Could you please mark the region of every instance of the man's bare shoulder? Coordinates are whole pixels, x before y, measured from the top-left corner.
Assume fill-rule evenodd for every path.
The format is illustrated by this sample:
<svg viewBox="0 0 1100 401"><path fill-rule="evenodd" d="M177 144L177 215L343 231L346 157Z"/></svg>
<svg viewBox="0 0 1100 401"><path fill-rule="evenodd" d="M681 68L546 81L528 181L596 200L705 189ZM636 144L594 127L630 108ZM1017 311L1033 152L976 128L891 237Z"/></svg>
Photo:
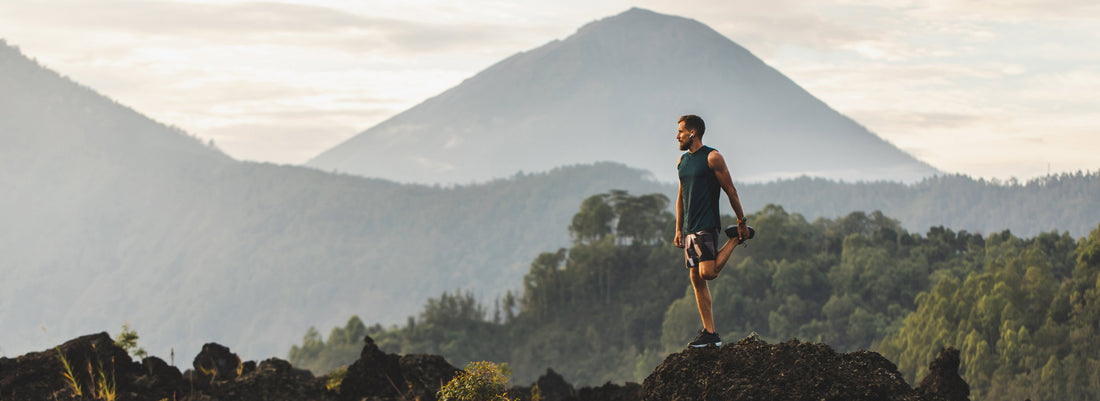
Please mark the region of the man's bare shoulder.
<svg viewBox="0 0 1100 401"><path fill-rule="evenodd" d="M707 157L708 165L713 168L719 166L725 166L724 158L721 154L717 149L712 149Z"/></svg>

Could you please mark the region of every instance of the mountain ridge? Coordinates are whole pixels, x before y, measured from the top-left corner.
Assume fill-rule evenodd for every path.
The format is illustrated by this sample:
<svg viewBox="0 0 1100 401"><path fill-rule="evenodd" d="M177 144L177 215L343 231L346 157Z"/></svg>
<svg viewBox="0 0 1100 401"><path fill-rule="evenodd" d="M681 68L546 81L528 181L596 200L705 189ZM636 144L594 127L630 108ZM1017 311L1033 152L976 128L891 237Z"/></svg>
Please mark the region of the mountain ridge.
<svg viewBox="0 0 1100 401"><path fill-rule="evenodd" d="M831 108L741 46L697 21L636 8L586 24L568 37L507 57L458 84L312 158L306 165L404 182L462 183L510 175L516 171L544 171L557 164L613 161L648 170L663 182L675 182L669 155L674 153L676 118L682 114L700 114L708 123L706 143L735 156L730 163L735 179L751 183L808 174L843 180L892 180L912 182L939 172L898 149ZM414 158L395 153L395 149L418 149Z"/></svg>

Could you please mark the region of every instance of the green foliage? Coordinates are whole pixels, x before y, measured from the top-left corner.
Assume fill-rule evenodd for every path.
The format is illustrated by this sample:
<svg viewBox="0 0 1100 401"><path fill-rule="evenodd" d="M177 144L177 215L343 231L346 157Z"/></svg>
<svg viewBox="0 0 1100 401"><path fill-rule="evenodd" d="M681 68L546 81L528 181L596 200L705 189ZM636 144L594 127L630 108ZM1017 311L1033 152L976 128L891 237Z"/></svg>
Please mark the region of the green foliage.
<svg viewBox="0 0 1100 401"><path fill-rule="evenodd" d="M756 240L736 249L720 278L710 282L717 325L728 342L753 331L774 342L792 338L825 342L839 350L878 349L890 356L913 383L940 347L954 345L962 351L964 373L982 399L1037 398L1022 389L1037 389L1043 374L1061 381L1040 394L1077 395L1082 387L1096 388L1097 346L1090 341L1100 323L1100 295L1096 289L1100 266L1100 233L1078 242L1067 234L1047 233L1025 240L1005 231L985 236L936 226L923 235L907 232L897 221L879 213L856 212L836 219L808 220L772 204L749 216L759 234ZM523 292L494 302L493 314L478 304L472 294L442 296L427 302L422 313L406 325L370 334L387 352L438 353L460 363L484 359L509 362L519 382L533 382L549 365L577 385L643 380L668 352L679 351L701 325L680 249L671 246L668 235L648 241L634 236L624 237L616 204L645 204L626 193L589 196L571 223L575 245L535 257L523 282ZM578 227L605 227L602 235L579 235ZM997 392L989 386L1000 381L1026 383ZM612 217L590 211L611 209ZM656 201L650 207L667 207Z"/></svg>
<svg viewBox="0 0 1100 401"><path fill-rule="evenodd" d="M675 217L668 212L669 198L662 194L656 193L639 196L631 196L627 191L615 190L608 193L594 195L587 198L581 203L580 211L573 217L569 230L576 243L590 243L612 235L621 243L632 243L655 244L666 240L673 231L670 227L674 222Z"/></svg>
<svg viewBox="0 0 1100 401"><path fill-rule="evenodd" d="M900 329L886 336L880 347L883 354L897 362L900 371L912 380L924 375L928 357L941 347L952 345L960 348L962 361L961 372L970 385L973 398L998 400L1021 399L1094 399L1100 396L1100 383L1095 380L1100 372L1099 347L1095 341L1100 313L1100 291L1097 287L1100 269L1100 261L1092 257L1100 246L1100 226L1086 238L1076 241L1067 235L1045 234L1030 240L1020 240L1005 233L991 236L987 245L988 258L982 269L970 273L960 279L945 279L916 297L916 311L907 317ZM1068 259L1076 262L1071 270L1065 264Z"/></svg>
<svg viewBox="0 0 1100 401"><path fill-rule="evenodd" d="M122 328L120 333L116 335L115 345L123 349L137 358L144 358L148 354L145 350L137 345L137 340L140 338L137 332L129 327L129 322L122 324Z"/></svg>
<svg viewBox="0 0 1100 401"><path fill-rule="evenodd" d="M485 361L472 362L467 365L464 371L460 372L450 381L441 388L437 394L437 398L441 401L512 401L507 395L507 386L510 374L506 364L497 364Z"/></svg>
<svg viewBox="0 0 1100 401"><path fill-rule="evenodd" d="M346 376L347 371L347 367L344 366L330 372L327 376L326 385L326 389L339 393L342 382Z"/></svg>

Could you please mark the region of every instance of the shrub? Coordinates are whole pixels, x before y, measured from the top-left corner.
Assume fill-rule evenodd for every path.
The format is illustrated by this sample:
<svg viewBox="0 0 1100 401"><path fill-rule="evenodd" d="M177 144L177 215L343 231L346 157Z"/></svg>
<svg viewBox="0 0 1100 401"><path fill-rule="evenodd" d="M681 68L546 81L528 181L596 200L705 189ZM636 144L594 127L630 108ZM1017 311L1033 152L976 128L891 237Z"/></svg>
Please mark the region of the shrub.
<svg viewBox="0 0 1100 401"><path fill-rule="evenodd" d="M506 393L510 372L506 364L496 364L482 360L481 362L472 362L467 365L464 371L460 372L437 393L437 398L441 401L512 401Z"/></svg>

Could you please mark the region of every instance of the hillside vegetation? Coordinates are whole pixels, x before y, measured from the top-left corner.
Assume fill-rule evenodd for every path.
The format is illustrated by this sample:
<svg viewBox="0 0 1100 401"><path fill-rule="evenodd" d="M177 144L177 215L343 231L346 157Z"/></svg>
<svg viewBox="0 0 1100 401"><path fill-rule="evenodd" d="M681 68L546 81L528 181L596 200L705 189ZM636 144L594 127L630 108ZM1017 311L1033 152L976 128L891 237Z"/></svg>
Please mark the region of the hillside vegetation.
<svg viewBox="0 0 1100 401"><path fill-rule="evenodd" d="M824 342L841 351L878 348L914 381L941 347L952 345L962 348L964 378L973 384L975 393L997 397L1022 394L1006 386L998 392L993 377L1056 378L1047 394L1096 394L1085 378L1096 376L1094 354L1082 327L1095 327L1095 279L1100 266L1100 228L1085 240L1053 232L1025 240L1005 231L987 236L935 226L923 235L909 232L883 213L852 213L841 218L809 220L771 204L748 218L759 234L746 248L738 248L721 278L711 282L716 322L726 341L735 340L755 331L765 338L781 341L791 338ZM486 307L472 293L448 292L426 302L420 314L400 326L365 325L356 317L324 338L313 327L288 356L293 363L323 373L355 359L354 348L367 331L383 349L404 353L427 352L442 354L454 363L486 359L511 364L518 382L530 381L550 366L571 381L587 384L641 380L670 352L683 348L700 325L680 250L672 246L669 218L659 195L636 196L617 192L588 197L570 223L574 245L540 255L532 261L520 294L507 294ZM1013 274L1000 274L1012 284L995 284L1001 266L1012 266ZM1002 314L1012 317L1006 322L999 321ZM1003 357L1017 362L1003 365Z"/></svg>

